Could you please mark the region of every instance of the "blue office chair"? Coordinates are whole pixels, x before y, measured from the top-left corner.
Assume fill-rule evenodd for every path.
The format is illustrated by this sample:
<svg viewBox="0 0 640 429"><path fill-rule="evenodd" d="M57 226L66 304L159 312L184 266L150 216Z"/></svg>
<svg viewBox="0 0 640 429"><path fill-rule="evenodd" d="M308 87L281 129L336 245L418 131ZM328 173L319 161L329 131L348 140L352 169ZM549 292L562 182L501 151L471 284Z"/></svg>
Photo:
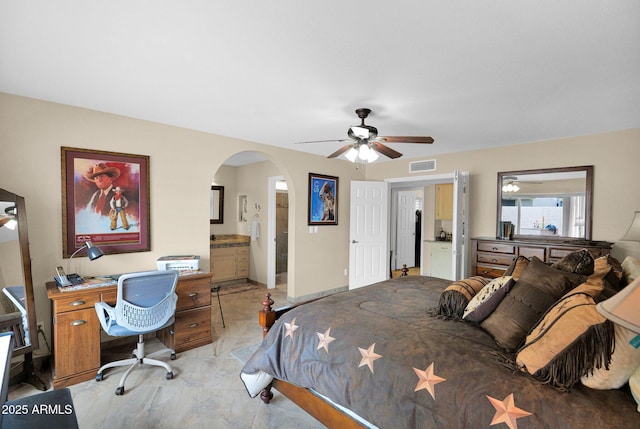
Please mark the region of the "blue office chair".
<svg viewBox="0 0 640 429"><path fill-rule="evenodd" d="M121 366L130 366L121 378L115 395L122 395L124 391L124 384L127 377L138 365L145 364L160 366L167 370L166 379L173 379L173 371L167 363L152 358L169 350L171 360L175 359L176 355L173 349L164 349L146 356L144 350L144 334L152 333L169 326L173 324L177 300L177 296L175 292L177 281L177 271L167 271L154 271L126 274L121 275L118 280L117 302L115 308L103 302L96 303L95 307L101 324L105 332L112 336L127 336L138 335L137 347L133 352L133 358L113 362L103 365L97 373L96 380L101 381L105 369Z"/></svg>

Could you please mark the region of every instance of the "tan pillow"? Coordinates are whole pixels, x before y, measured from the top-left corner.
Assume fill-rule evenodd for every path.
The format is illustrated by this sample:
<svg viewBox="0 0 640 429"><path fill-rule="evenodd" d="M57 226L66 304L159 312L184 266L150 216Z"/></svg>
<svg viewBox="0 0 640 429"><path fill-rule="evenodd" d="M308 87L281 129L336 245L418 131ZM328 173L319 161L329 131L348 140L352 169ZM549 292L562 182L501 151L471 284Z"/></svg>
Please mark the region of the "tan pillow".
<svg viewBox="0 0 640 429"><path fill-rule="evenodd" d="M510 265L505 272L503 276L511 276L516 282L520 278L521 274L528 265L530 261L529 259L523 256L518 256Z"/></svg>
<svg viewBox="0 0 640 429"><path fill-rule="evenodd" d="M602 390L617 389L623 386L629 379L636 368L640 367L640 349L637 349L628 342L638 334L614 323L615 341L615 348L608 369L604 367L595 368L592 373L581 377L582 384L590 388Z"/></svg>
<svg viewBox="0 0 640 429"><path fill-rule="evenodd" d="M640 277L640 260L630 256L627 256L622 263L622 267L628 284L629 283L633 282L636 278Z"/></svg>
<svg viewBox="0 0 640 429"><path fill-rule="evenodd" d="M591 295L594 287L585 283L575 288L559 300L545 315L526 338L525 345L517 352L516 361L521 370L544 382L559 388L569 389L584 376L598 367L605 367L609 364L613 348L613 324L597 311L595 302Z"/></svg>

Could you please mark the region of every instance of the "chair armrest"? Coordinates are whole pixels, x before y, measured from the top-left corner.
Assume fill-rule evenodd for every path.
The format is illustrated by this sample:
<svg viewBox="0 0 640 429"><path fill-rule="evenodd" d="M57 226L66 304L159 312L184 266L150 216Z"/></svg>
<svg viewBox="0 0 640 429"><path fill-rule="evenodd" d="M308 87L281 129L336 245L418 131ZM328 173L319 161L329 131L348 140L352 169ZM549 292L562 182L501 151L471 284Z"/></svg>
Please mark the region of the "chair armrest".
<svg viewBox="0 0 640 429"><path fill-rule="evenodd" d="M112 325L116 315L115 312L115 308L111 307L111 306L104 302L96 302L94 306L96 310L98 318L105 332L109 333L109 330Z"/></svg>

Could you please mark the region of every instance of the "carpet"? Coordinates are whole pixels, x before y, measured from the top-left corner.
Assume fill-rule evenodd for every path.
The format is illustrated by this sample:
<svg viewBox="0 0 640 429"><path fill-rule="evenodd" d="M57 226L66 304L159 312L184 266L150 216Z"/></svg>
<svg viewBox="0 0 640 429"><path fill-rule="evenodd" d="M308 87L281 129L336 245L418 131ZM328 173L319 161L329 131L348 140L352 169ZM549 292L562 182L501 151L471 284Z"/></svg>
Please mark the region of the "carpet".
<svg viewBox="0 0 640 429"><path fill-rule="evenodd" d="M260 344L255 344L238 349L231 351L231 355L238 359L241 363L245 364L248 360L255 352L258 348Z"/></svg>

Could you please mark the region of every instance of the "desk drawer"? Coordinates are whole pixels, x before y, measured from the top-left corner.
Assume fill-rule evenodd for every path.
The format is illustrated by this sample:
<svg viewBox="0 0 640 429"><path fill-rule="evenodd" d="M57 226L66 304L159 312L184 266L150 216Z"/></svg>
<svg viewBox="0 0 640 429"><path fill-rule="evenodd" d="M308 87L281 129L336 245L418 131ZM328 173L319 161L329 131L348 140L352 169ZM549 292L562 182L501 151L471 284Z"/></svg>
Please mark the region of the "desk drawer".
<svg viewBox="0 0 640 429"><path fill-rule="evenodd" d="M178 284L176 291L178 298L176 312L183 310L205 306L210 306L211 300L211 289L210 278L205 278L186 281L182 279Z"/></svg>
<svg viewBox="0 0 640 429"><path fill-rule="evenodd" d="M61 298L54 301L55 306L54 313L60 313L79 310L89 308L93 308L95 303L100 301L100 292L90 294L86 293L81 296L76 296L68 297Z"/></svg>
<svg viewBox="0 0 640 429"><path fill-rule="evenodd" d="M513 244L508 244L485 242L477 242L477 250L480 252L493 252L509 254L515 255L516 246Z"/></svg>
<svg viewBox="0 0 640 429"><path fill-rule="evenodd" d="M199 309L191 310L187 310L176 314L174 326L174 333L175 348L180 350L180 346L195 341L209 337L211 337L211 307L205 307Z"/></svg>

